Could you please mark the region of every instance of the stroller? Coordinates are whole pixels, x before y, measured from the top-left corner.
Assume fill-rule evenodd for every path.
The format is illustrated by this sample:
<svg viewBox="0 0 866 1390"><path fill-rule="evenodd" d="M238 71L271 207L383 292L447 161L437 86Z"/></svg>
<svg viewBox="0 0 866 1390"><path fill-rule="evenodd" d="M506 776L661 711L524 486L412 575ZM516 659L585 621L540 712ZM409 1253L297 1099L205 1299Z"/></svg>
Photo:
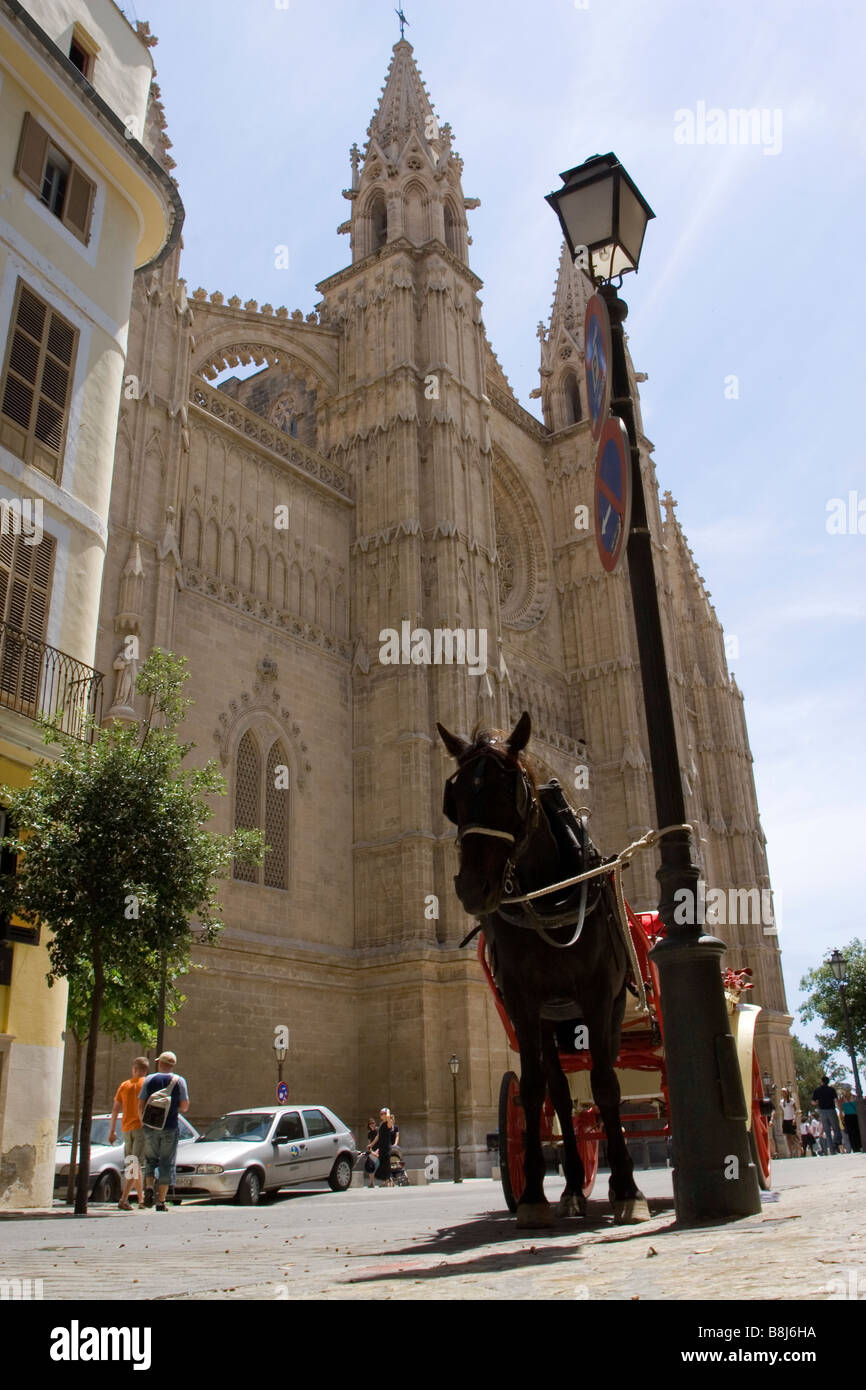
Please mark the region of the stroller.
<svg viewBox="0 0 866 1390"><path fill-rule="evenodd" d="M405 1168L405 1164L400 1153L399 1149L395 1147L391 1149L390 1158L391 1176L395 1186L400 1187L404 1187L409 1185L409 1179Z"/></svg>

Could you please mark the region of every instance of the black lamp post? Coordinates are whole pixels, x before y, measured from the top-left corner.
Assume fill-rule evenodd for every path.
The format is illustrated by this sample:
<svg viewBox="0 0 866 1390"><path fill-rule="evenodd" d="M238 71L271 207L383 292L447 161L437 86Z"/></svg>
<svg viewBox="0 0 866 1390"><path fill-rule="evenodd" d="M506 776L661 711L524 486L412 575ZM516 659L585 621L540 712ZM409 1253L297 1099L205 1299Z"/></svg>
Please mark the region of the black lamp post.
<svg viewBox="0 0 866 1390"><path fill-rule="evenodd" d="M863 1095L857 1063L852 1028L846 994L847 978L847 960L837 948L829 958L829 963L838 985L845 1023L846 1039L853 1072L861 1152L866 1152L866 1103Z"/></svg>
<svg viewBox="0 0 866 1390"><path fill-rule="evenodd" d="M273 1045L277 1064L278 1074L278 1084L282 1083L283 1079L283 1067L287 1052L287 1046L281 1042L279 1032L275 1037Z"/></svg>
<svg viewBox="0 0 866 1390"><path fill-rule="evenodd" d="M457 1078L459 1070L459 1060L456 1055L451 1055L448 1065L452 1075L453 1091L453 1145L454 1183L462 1183L462 1178L458 1123L457 1098Z"/></svg>
<svg viewBox="0 0 866 1390"><path fill-rule="evenodd" d="M703 932L693 909L690 925L674 920L678 904L696 905L700 869L692 862L689 832L679 830L660 841L660 913L667 935L651 952L661 980L674 1161L673 1179L677 1221L691 1225L709 1219L750 1215L760 1212L760 1194L744 1121L748 1113L723 990L720 964L725 944ZM631 457L631 522L626 552L641 671L658 827L687 822L652 548L633 404L630 393L623 325L628 310L611 281L638 267L646 225L655 215L614 154L596 156L562 175L563 187L546 198L557 213L572 257L586 268L606 306L611 326L611 414L621 420L627 432Z"/></svg>

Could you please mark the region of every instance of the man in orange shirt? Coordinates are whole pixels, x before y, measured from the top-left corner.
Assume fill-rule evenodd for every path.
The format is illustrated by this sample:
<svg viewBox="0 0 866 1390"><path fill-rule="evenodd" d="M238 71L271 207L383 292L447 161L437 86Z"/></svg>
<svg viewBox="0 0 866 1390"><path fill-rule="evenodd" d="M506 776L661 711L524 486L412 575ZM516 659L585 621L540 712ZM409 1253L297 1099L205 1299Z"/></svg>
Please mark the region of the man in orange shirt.
<svg viewBox="0 0 866 1390"><path fill-rule="evenodd" d="M142 1166L144 1161L145 1137L139 1110L138 1099L143 1082L151 1067L147 1058L138 1056L132 1064L132 1076L118 1087L115 1097L110 1122L109 1143L115 1143L117 1117L122 1114L122 1129L126 1154L123 1191L118 1205L121 1210L130 1211L129 1197L134 1184L137 1189L139 1211L144 1209Z"/></svg>

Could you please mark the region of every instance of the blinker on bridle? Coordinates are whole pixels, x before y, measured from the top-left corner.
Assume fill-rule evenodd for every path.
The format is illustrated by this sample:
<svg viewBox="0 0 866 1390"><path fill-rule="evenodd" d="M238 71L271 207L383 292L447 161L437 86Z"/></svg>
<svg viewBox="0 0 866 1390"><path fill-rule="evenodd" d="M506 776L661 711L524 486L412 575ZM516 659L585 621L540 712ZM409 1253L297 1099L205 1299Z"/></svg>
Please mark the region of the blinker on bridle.
<svg viewBox="0 0 866 1390"><path fill-rule="evenodd" d="M454 784L470 763L490 755L509 770L514 770L517 775L517 796L516 809L521 818L525 817L527 808L533 805L535 800L525 769L517 760L507 760L487 745L462 764L447 782L443 803L443 813L452 823L457 824ZM477 824L471 824L458 829L458 843L467 835L476 834L503 839L513 845L517 843L516 836L510 832ZM479 791L483 782L483 771L478 767L473 778L473 791Z"/></svg>

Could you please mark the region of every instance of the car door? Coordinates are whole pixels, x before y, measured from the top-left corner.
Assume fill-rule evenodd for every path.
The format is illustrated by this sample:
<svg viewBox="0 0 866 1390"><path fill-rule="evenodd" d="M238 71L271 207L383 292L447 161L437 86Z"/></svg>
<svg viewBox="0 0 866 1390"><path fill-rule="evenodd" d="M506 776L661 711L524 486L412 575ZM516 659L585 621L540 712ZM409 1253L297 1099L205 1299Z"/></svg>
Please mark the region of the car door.
<svg viewBox="0 0 866 1390"><path fill-rule="evenodd" d="M304 1181L308 1177L309 1163L309 1147L299 1111L290 1111L283 1114L278 1121L272 1137L272 1154L266 1164L267 1170L266 1185L271 1188Z"/></svg>
<svg viewBox="0 0 866 1390"><path fill-rule="evenodd" d="M305 1108L302 1113L308 1137L310 1159L307 1168L310 1180L318 1181L327 1180L338 1152L339 1139L334 1126L322 1110L314 1108Z"/></svg>

